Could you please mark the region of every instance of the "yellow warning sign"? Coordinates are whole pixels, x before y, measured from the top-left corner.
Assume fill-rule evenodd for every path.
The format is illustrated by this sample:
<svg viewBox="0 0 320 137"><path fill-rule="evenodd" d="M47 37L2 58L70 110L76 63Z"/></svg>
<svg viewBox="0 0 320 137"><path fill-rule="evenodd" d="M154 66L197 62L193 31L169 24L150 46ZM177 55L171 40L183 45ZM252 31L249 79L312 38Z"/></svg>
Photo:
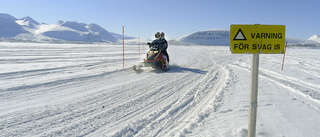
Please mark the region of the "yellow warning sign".
<svg viewBox="0 0 320 137"><path fill-rule="evenodd" d="M265 54L283 54L284 52L285 40L285 25L231 25L230 28L230 49L232 53L251 53L256 54L254 53Z"/></svg>

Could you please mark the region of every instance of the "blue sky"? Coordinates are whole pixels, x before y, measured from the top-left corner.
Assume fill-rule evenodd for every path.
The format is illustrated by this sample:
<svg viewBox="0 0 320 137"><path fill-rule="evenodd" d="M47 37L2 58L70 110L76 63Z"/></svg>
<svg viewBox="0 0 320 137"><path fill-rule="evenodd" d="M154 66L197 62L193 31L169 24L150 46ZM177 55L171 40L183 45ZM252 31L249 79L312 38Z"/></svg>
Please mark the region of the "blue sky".
<svg viewBox="0 0 320 137"><path fill-rule="evenodd" d="M76 21L84 23L95 23L112 32L118 33L122 34L122 26L125 26L125 35L152 39L155 31L164 31L168 40L173 39L198 31L213 29L230 29L230 24L263 24L286 25L286 37L290 37L306 39L316 34L320 36L320 20L319 16L320 12L320 0L240 0L160 0L156 1L150 0L0 0L0 13L7 13L19 19L24 17L29 16L39 22L50 24L55 24L58 20L69 21Z"/></svg>

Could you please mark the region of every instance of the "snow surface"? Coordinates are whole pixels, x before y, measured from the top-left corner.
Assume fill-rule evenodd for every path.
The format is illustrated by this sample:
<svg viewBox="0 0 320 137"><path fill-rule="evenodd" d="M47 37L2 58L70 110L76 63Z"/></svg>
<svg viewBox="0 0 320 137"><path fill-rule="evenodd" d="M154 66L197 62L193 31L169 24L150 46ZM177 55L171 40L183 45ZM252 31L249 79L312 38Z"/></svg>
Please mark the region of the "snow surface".
<svg viewBox="0 0 320 137"><path fill-rule="evenodd" d="M245 137L248 133L247 127L248 123L251 54L231 54L227 46L181 46L169 45L171 70L167 72L151 69L147 69L140 73L133 71L131 67L142 59L147 49L145 45L141 47L141 53L139 57L138 45L125 45L125 69L122 68L122 45L84 44L5 43L1 42L0 46L1 50L0 59L0 136L125 136L234 136ZM283 71L281 71L281 63L284 55L260 55L259 91L258 102L257 136L315 137L320 135L320 69L319 49L309 48L288 48Z"/></svg>

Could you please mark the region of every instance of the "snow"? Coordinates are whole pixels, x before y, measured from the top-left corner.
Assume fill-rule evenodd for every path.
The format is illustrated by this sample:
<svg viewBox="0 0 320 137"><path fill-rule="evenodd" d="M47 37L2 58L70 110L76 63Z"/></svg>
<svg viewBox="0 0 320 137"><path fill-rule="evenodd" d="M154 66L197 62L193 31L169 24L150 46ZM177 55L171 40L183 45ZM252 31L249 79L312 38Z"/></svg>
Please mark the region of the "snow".
<svg viewBox="0 0 320 137"><path fill-rule="evenodd" d="M20 20L16 20L15 22L20 25L23 26L27 27L25 28L35 29L41 24L39 23L30 17L28 16L26 17L25 17Z"/></svg>
<svg viewBox="0 0 320 137"><path fill-rule="evenodd" d="M16 23L15 22L16 19L12 16L11 15L5 14L0 13L0 38L5 38L14 37L20 34L27 33L27 31L21 26Z"/></svg>
<svg viewBox="0 0 320 137"><path fill-rule="evenodd" d="M248 133L248 126L251 56L250 54L231 54L228 46L178 46L169 44L171 71L163 72L159 70L148 69L138 73L132 70L132 66L140 61L144 56L147 45L141 45L144 50L139 57L139 45L125 45L125 69L122 68L122 45L88 44L54 44L32 43L6 43L2 42L0 60L0 136L236 136L245 137ZM257 136L288 136L293 137L307 136L311 137L320 135L320 91L319 48L300 48L288 47L283 72L281 66L283 55L272 54L268 55L260 54L259 85L257 127Z"/></svg>
<svg viewBox="0 0 320 137"><path fill-rule="evenodd" d="M22 41L45 42L58 42L56 41L64 42L68 41L97 42L117 42L118 39L116 38L106 30L100 26L94 23L88 24L78 22L74 21L59 21L55 24L41 24L36 21L28 16L21 19L17 19L9 14L0 14L0 32L1 30L0 38L12 39L16 41L18 40Z"/></svg>
<svg viewBox="0 0 320 137"><path fill-rule="evenodd" d="M180 38L176 40L177 42L188 43L199 45L229 45L230 38L229 38L230 33L229 30L217 29L212 29L214 30L209 30L196 32Z"/></svg>
<svg viewBox="0 0 320 137"><path fill-rule="evenodd" d="M95 24L88 24L76 22L69 21L63 22L64 21L60 21L56 24L48 25L45 24L40 26L38 30L35 31L35 37L42 38L40 37L46 36L46 37L55 39L71 41L78 41L97 42L101 42L106 41L115 42L118 40L110 34L110 33L99 26Z"/></svg>
<svg viewBox="0 0 320 137"><path fill-rule="evenodd" d="M301 39L297 38L287 38L285 39L288 43L288 46L295 46L302 47L300 46L307 47L320 47L320 43L317 42L313 40L308 39L308 40Z"/></svg>
<svg viewBox="0 0 320 137"><path fill-rule="evenodd" d="M315 35L311 36L308 40L312 40L317 42L320 43L320 35Z"/></svg>
<svg viewBox="0 0 320 137"><path fill-rule="evenodd" d="M171 41L172 43L180 45L206 45L216 45L229 46L230 44L230 32L229 30L219 29L213 29L211 30L199 31L182 37ZM319 47L320 45L320 41L318 35L314 35L307 40L303 39L286 37L286 41L288 42L288 46L294 46L315 47Z"/></svg>
<svg viewBox="0 0 320 137"><path fill-rule="evenodd" d="M2 41L23 42L33 42L56 43L83 43L102 42L106 42L114 44L118 44L122 43L122 34L118 34L110 32L103 28L97 24L93 23L88 24L75 21L64 21L60 20L55 24L50 24L40 23L28 16L21 19L17 19L9 14L0 13L0 38ZM229 30L221 29L212 29L210 30L198 31L185 36L183 36L177 39L170 40L170 43L177 45L218 45L229 46L230 34ZM286 41L288 41L288 46L320 47L319 35L314 35L307 40L296 38L290 38L286 37ZM139 44L139 38L130 36L125 36L126 44ZM145 43L152 41L149 39L141 38L141 43Z"/></svg>

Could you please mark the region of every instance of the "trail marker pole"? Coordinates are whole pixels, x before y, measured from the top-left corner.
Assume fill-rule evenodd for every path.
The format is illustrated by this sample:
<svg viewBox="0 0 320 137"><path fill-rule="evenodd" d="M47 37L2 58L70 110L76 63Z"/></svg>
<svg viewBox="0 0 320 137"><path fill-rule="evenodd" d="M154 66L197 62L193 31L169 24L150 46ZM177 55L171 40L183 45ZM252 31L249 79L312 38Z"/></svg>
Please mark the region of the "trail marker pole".
<svg viewBox="0 0 320 137"><path fill-rule="evenodd" d="M144 43L142 47L143 49L143 54L145 51L145 47Z"/></svg>
<svg viewBox="0 0 320 137"><path fill-rule="evenodd" d="M122 26L123 38L123 70L124 68L124 26Z"/></svg>
<svg viewBox="0 0 320 137"><path fill-rule="evenodd" d="M285 56L287 46L287 42L286 40L286 45L285 46L283 59L282 66L281 70L283 71L284 62Z"/></svg>

